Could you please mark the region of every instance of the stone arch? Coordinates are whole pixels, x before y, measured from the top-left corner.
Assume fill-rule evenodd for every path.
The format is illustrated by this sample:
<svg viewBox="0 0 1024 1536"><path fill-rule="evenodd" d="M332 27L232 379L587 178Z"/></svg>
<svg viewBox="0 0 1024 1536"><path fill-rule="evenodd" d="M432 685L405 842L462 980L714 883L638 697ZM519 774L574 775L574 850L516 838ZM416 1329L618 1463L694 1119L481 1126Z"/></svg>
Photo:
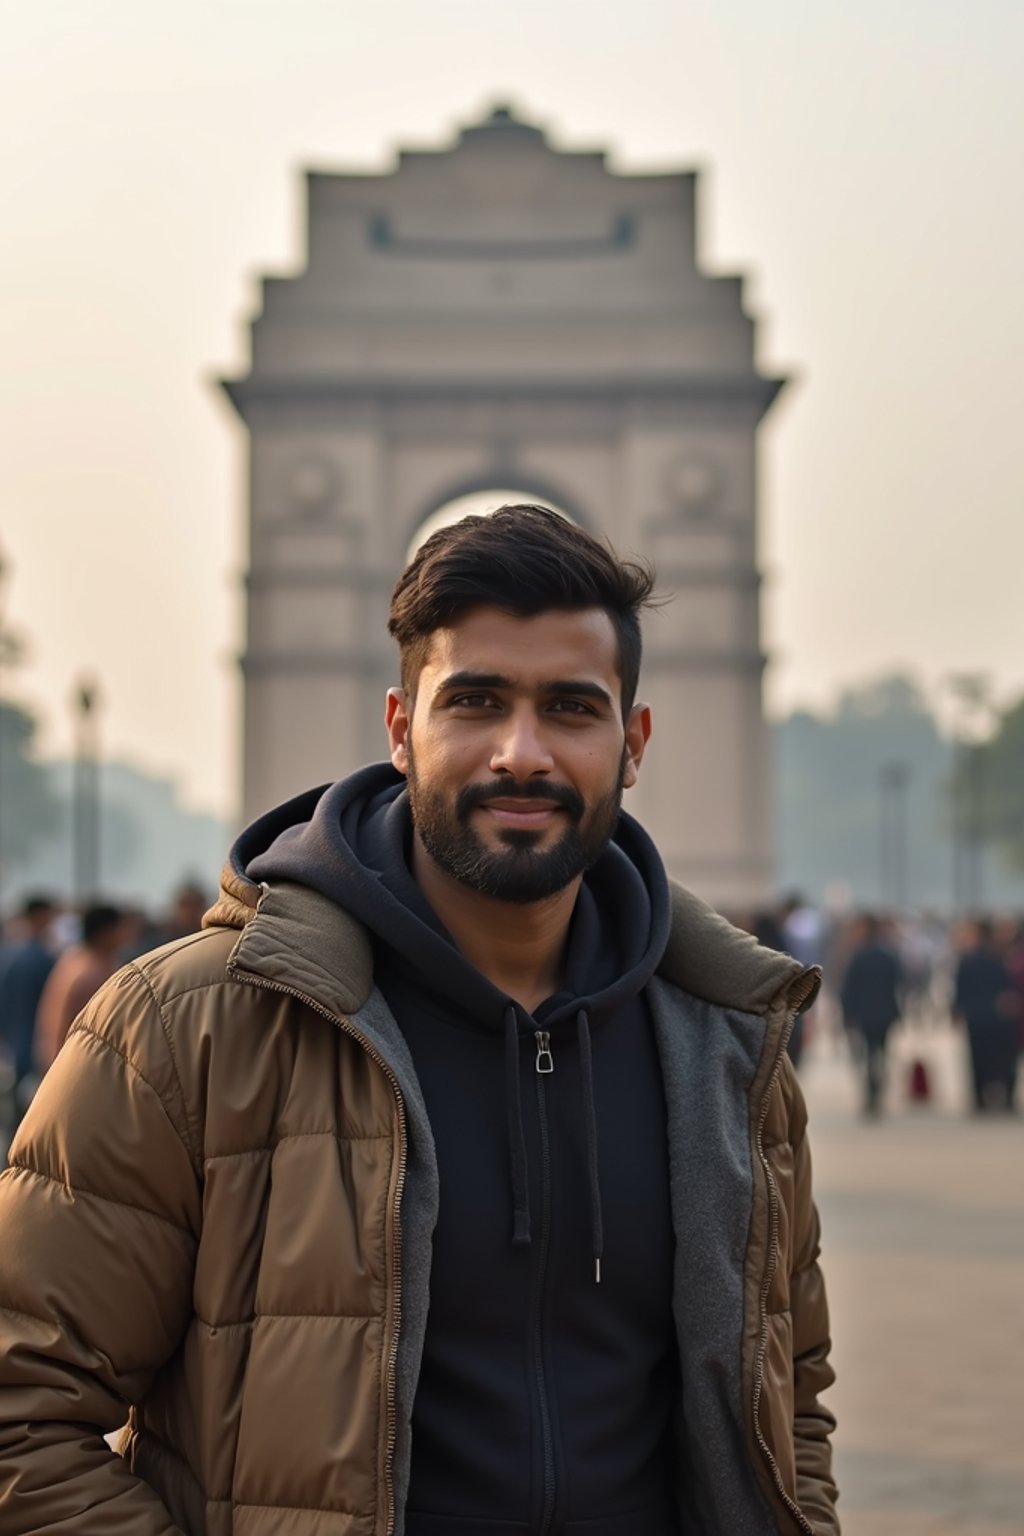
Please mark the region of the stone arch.
<svg viewBox="0 0 1024 1536"><path fill-rule="evenodd" d="M652 830L669 867L715 902L740 910L771 898L773 877L770 740L763 714L757 525L757 427L785 382L758 370L754 326L739 277L705 272L698 261L696 175L688 171L635 175L616 173L599 153L558 150L538 127L499 109L443 149L406 152L383 174L314 172L308 175L308 260L301 272L266 280L252 331L252 368L224 386L250 431L249 526L244 684L244 813L247 819L311 783L345 774L381 752L381 691L394 677L395 656L386 628L387 598L417 528L457 497L513 489L532 500L548 502L622 551L652 558L661 589L680 594L647 625L642 686L660 724L629 806Z"/></svg>
<svg viewBox="0 0 1024 1536"><path fill-rule="evenodd" d="M441 493L432 497L419 509L405 533L405 549L410 552L420 541L421 530L441 513L456 504L471 498L494 498L494 507L512 499L539 503L551 507L582 527L593 531L592 522L575 497L561 487L532 475L511 470L507 473L482 474L453 482Z"/></svg>

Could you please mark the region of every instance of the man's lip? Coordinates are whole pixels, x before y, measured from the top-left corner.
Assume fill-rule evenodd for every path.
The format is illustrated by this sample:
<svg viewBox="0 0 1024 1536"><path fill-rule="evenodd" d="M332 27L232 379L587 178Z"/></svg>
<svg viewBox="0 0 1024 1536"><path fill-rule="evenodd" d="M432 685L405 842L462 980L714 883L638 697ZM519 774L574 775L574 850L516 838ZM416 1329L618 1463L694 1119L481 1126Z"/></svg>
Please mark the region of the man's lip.
<svg viewBox="0 0 1024 1536"><path fill-rule="evenodd" d="M491 815L498 824L508 827L532 828L537 829L548 826L561 809L557 802L528 799L499 799L481 802L480 808Z"/></svg>
<svg viewBox="0 0 1024 1536"><path fill-rule="evenodd" d="M513 797L515 798L494 798L481 802L484 808L500 811L523 814L528 814L532 812L548 812L562 808L558 801L539 798Z"/></svg>

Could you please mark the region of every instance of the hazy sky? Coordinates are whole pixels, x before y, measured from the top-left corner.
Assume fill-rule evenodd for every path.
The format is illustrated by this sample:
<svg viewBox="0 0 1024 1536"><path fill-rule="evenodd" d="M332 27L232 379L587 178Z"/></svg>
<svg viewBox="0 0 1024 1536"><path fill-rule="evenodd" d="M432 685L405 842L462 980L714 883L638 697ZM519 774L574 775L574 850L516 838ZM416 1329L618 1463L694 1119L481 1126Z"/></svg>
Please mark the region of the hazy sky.
<svg viewBox="0 0 1024 1536"><path fill-rule="evenodd" d="M638 0L604 7L591 0L358 0L38 0L32 5L5 0L0 74L0 544L10 570L1 601L32 650L13 687L44 715L46 750L67 750L71 680L85 667L102 677L105 749L178 777L191 803L226 812L235 796L243 543L242 432L210 381L245 369L256 273L294 269L302 260L301 167L386 169L396 145L438 147L495 100L509 98L568 148L608 147L619 170L702 167L702 256L709 269L748 273L748 302L761 320L761 364L796 376L762 433L765 620L771 707L827 700L838 685L898 665L935 684L953 669L989 670L1003 698L1024 690L1024 6L1017 0L715 0Z"/></svg>

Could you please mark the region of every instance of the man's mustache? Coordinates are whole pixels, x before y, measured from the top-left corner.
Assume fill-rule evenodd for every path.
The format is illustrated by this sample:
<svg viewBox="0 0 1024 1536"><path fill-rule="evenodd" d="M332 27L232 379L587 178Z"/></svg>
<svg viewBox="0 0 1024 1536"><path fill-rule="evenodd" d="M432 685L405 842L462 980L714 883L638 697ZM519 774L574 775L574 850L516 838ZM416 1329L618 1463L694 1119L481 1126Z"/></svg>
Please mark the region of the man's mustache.
<svg viewBox="0 0 1024 1536"><path fill-rule="evenodd" d="M501 781L468 786L459 792L456 803L456 812L460 819L465 819L472 810L493 800L526 800L538 799L553 803L568 812L573 820L581 821L585 811L585 804L581 795L569 786L536 780L529 780L522 784L513 786Z"/></svg>

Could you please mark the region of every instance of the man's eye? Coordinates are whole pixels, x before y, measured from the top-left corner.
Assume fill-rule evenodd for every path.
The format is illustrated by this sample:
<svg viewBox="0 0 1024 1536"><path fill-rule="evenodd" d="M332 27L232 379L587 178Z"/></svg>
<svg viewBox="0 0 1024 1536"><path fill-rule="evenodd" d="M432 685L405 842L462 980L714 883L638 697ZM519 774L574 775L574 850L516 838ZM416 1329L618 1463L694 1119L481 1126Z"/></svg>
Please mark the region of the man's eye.
<svg viewBox="0 0 1024 1536"><path fill-rule="evenodd" d="M593 710L589 705L578 699L560 699L553 701L551 707L555 712L585 715L593 714Z"/></svg>
<svg viewBox="0 0 1024 1536"><path fill-rule="evenodd" d="M482 693L469 693L453 697L450 701L451 706L474 709L486 708L492 706L494 702L493 698L488 694Z"/></svg>

